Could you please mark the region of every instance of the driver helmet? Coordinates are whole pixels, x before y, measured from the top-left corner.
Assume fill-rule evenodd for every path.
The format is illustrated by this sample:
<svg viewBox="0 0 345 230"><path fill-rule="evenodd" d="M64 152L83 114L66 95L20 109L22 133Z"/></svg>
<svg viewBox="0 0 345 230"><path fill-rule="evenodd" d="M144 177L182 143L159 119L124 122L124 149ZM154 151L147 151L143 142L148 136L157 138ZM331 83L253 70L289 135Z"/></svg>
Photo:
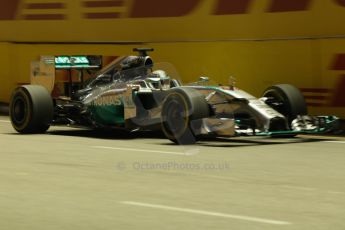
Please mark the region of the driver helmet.
<svg viewBox="0 0 345 230"><path fill-rule="evenodd" d="M157 89L161 89L165 90L170 89L170 78L165 71L161 70L155 70L157 71L153 71L148 77L149 82L151 83L153 87Z"/></svg>

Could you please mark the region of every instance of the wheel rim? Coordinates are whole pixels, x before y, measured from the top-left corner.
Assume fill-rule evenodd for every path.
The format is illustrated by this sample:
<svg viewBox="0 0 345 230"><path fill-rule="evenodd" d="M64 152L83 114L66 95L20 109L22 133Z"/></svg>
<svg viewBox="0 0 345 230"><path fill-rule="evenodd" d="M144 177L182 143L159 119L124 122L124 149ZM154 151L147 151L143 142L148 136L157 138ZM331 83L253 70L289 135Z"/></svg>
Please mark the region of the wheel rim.
<svg viewBox="0 0 345 230"><path fill-rule="evenodd" d="M168 114L167 115L167 124L172 132L175 133L177 133L184 129L185 123L185 118L184 120L185 114L184 108L181 105L175 101L171 101L173 102L170 102L168 107L167 110Z"/></svg>
<svg viewBox="0 0 345 230"><path fill-rule="evenodd" d="M13 100L12 114L11 112L13 121L17 124L22 124L24 121L27 115L27 104L23 98L21 97L16 97L14 101Z"/></svg>
<svg viewBox="0 0 345 230"><path fill-rule="evenodd" d="M286 116L289 116L289 107L286 100L284 97L274 90L268 90L263 96L271 99L268 104L272 107L277 111L282 114Z"/></svg>
<svg viewBox="0 0 345 230"><path fill-rule="evenodd" d="M183 135L188 126L188 117L187 110L185 102L180 100L182 99L177 96L173 96L175 97L171 97L164 107L162 112L163 126L165 133L172 139L177 139Z"/></svg>

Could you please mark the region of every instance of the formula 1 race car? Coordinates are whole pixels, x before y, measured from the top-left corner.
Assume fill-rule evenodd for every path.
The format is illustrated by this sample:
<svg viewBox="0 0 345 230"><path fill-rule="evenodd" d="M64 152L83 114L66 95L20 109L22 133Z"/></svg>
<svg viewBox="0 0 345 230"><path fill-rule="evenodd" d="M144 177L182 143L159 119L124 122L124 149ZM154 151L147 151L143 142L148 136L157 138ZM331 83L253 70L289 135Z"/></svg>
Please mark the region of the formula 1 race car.
<svg viewBox="0 0 345 230"><path fill-rule="evenodd" d="M178 144L193 144L202 136L208 135L226 137L245 135L252 136L269 136L290 137L300 134L306 133L310 134L330 131L336 127L338 119L333 116L326 116L312 117L307 115L307 109L305 101L300 91L295 86L284 84L272 86L266 90L261 98L256 98L244 91L237 88L232 84L228 86L208 85L209 79L202 76L197 83L182 86L179 80L171 78L168 72L160 69L154 71L154 63L147 53L154 49L134 49L140 55L120 57L99 71L91 78L84 82L81 88L74 91L68 96L52 97L45 87L38 85L26 85L18 87L13 93L10 105L10 116L13 127L20 133L44 133L52 125L65 125L83 127L127 130L131 132L142 130L162 130L167 138Z"/></svg>

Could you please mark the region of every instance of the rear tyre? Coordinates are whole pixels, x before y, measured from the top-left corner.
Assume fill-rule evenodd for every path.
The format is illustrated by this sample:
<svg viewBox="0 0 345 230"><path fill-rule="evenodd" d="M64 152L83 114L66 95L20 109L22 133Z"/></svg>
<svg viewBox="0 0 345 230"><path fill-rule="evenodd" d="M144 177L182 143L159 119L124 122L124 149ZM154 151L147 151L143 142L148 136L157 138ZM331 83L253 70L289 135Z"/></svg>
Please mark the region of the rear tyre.
<svg viewBox="0 0 345 230"><path fill-rule="evenodd" d="M172 141L177 144L183 145L194 144L197 140L197 135L192 131L200 128L201 124L196 121L197 120L208 117L210 114L209 107L204 96L199 92L193 88L181 87L171 89L168 95L164 101L162 109L162 129L166 137Z"/></svg>
<svg viewBox="0 0 345 230"><path fill-rule="evenodd" d="M17 132L21 133L43 133L47 131L53 118L53 102L51 97L47 90L43 86L33 85L27 85L16 88L11 97L10 108L10 116L12 125Z"/></svg>

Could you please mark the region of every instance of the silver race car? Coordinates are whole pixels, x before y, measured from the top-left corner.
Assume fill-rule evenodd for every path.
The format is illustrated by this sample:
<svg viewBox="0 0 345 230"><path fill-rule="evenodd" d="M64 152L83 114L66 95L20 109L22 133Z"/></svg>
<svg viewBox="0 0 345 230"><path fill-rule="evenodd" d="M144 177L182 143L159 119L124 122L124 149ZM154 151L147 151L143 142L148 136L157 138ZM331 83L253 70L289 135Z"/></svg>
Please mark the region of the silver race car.
<svg viewBox="0 0 345 230"><path fill-rule="evenodd" d="M140 55L120 57L97 73L77 88L69 89L70 95L65 95L54 97L41 85L26 85L18 87L13 93L10 105L10 115L13 127L20 133L43 133L52 125L64 125L104 129L125 130L132 132L143 130L162 130L166 137L177 144L194 144L201 136L210 136L229 137L245 135L252 136L292 137L304 133L312 134L331 131L336 128L338 119L333 116L320 116L314 117L308 116L306 103L300 91L292 85L283 84L270 87L264 92L261 98L257 98L242 90L237 88L231 82L228 86L212 85L207 77L201 77L197 82L187 85L181 85L180 81L171 77L170 70L156 69L152 60L146 53L154 49L134 49Z"/></svg>

